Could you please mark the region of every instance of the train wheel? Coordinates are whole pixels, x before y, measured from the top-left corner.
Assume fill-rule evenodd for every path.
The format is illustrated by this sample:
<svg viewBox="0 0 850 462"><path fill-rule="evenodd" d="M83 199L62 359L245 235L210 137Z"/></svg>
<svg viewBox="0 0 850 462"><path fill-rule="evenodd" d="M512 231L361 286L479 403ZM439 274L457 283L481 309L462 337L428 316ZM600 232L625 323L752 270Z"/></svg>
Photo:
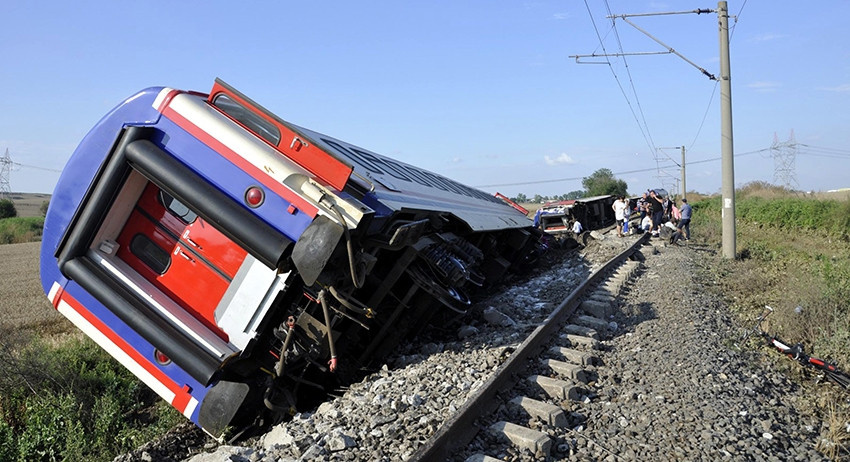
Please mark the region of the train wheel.
<svg viewBox="0 0 850 462"><path fill-rule="evenodd" d="M433 296L448 308L460 314L465 314L467 310L472 304L471 300L465 292L459 287L448 286L439 282L428 268L422 269L426 265L418 264L409 266L407 271L415 284Z"/></svg>

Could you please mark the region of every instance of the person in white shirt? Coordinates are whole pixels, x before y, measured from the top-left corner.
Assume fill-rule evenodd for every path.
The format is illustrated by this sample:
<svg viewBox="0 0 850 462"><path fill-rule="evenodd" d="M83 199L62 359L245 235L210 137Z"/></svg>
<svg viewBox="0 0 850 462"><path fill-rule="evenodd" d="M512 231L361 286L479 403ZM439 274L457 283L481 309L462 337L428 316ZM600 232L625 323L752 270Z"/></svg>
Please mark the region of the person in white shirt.
<svg viewBox="0 0 850 462"><path fill-rule="evenodd" d="M623 232L624 214L625 210L628 206L628 203L625 201L623 196L619 196L612 205L612 209L614 210L617 227L618 236L622 237L624 236Z"/></svg>
<svg viewBox="0 0 850 462"><path fill-rule="evenodd" d="M651 218L648 213L642 220L640 225L644 232L649 232L652 226L652 222Z"/></svg>

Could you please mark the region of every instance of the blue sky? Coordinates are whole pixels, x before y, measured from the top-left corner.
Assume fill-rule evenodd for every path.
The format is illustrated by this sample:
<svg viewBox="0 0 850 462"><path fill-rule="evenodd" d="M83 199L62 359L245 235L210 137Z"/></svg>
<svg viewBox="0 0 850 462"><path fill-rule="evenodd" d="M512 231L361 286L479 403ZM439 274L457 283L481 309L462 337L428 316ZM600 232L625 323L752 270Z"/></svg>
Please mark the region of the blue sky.
<svg viewBox="0 0 850 462"><path fill-rule="evenodd" d="M581 178L607 167L635 193L660 185L674 190L681 150L664 148L686 146L687 190L715 194L721 188L719 87L680 57L670 54L608 58L611 64L578 64L570 55L601 53L600 37L607 53L663 51L662 47L619 18L613 25L605 15L714 9L718 2L586 1L454 1L420 2L380 1L364 2L95 2L4 2L0 8L0 83L6 90L0 104L0 155L7 149L19 167L10 174L13 192L51 192L61 169L85 133L111 108L140 89L160 85L207 92L219 76L286 120L493 192L555 195L581 189ZM739 15L730 41L736 186L755 180L774 182L775 160L770 149L775 139L788 142L792 131L797 144L793 175L800 190L826 190L850 186L850 28L846 27L846 2L729 1L730 14ZM630 20L710 73L719 74L717 14L636 17Z"/></svg>

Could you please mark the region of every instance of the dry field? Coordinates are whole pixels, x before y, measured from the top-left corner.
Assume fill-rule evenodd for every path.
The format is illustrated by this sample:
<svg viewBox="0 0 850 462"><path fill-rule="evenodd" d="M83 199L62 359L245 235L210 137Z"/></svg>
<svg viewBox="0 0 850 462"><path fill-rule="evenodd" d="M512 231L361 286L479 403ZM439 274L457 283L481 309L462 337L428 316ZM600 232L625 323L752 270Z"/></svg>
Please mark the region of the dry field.
<svg viewBox="0 0 850 462"><path fill-rule="evenodd" d="M30 242L28 243L0 245L0 331L9 329L30 330L49 333L67 330L71 325L52 307L42 289L39 276L39 266L40 242ZM51 194L23 193L12 193L7 196L14 202L19 217L27 217L40 216L42 203L50 200Z"/></svg>
<svg viewBox="0 0 850 462"><path fill-rule="evenodd" d="M0 329L30 329L42 332L52 332L63 331L69 327L63 316L56 311L49 302L41 287L39 275L39 262L40 242L0 245Z"/></svg>
<svg viewBox="0 0 850 462"><path fill-rule="evenodd" d="M7 197L13 201L16 210L19 217L29 217L42 216L41 207L44 202L49 202L51 195L49 194L35 193L9 193Z"/></svg>

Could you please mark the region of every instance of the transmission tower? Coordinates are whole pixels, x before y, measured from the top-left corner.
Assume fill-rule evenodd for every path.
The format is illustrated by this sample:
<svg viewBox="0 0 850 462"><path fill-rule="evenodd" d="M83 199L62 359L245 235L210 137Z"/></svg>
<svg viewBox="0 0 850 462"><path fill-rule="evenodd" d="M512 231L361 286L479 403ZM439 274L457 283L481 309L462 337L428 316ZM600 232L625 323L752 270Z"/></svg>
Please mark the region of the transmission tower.
<svg viewBox="0 0 850 462"><path fill-rule="evenodd" d="M774 183L783 186L789 190L795 190L799 187L797 183L795 166L797 150L797 144L795 140L793 129L792 128L788 141L780 143L775 132L774 139L771 150L774 161Z"/></svg>
<svg viewBox="0 0 850 462"><path fill-rule="evenodd" d="M6 199L11 194L10 179L10 174L12 169L13 163L10 157L8 148L6 148L4 156L0 160L0 199Z"/></svg>

